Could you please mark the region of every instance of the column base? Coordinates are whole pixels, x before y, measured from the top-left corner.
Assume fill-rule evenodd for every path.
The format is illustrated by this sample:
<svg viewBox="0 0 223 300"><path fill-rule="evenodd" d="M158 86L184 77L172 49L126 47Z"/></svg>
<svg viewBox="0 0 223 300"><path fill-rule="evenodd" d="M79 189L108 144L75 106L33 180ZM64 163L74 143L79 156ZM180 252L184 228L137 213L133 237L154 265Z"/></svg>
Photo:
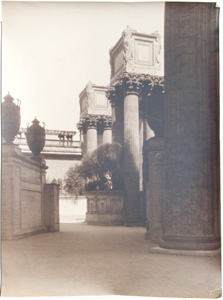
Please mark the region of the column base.
<svg viewBox="0 0 223 300"><path fill-rule="evenodd" d="M221 254L221 250L220 248L216 250L205 250L207 251L201 250L182 250L168 249L162 248L158 246L150 249L149 250L150 253L163 254L177 255L190 256L200 256L211 257L216 255L220 255Z"/></svg>
<svg viewBox="0 0 223 300"><path fill-rule="evenodd" d="M182 250L215 250L219 249L221 245L220 243L220 239L219 239L215 237L190 237L186 236L182 237L182 236L178 237L174 236L163 236L159 241L159 246L163 248L169 249Z"/></svg>

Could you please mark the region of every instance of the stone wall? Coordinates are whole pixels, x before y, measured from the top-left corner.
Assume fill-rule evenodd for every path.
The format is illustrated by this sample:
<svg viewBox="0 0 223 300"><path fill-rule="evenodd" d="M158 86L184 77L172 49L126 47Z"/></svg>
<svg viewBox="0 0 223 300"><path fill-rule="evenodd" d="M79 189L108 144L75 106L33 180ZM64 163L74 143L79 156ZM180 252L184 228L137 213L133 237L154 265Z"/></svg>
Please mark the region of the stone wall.
<svg viewBox="0 0 223 300"><path fill-rule="evenodd" d="M27 158L21 154L21 150L15 145L3 145L2 148L2 239L13 239L36 233L44 232L45 230L43 214L44 214L43 207L43 185L45 182L45 173L47 168L44 163L39 163Z"/></svg>

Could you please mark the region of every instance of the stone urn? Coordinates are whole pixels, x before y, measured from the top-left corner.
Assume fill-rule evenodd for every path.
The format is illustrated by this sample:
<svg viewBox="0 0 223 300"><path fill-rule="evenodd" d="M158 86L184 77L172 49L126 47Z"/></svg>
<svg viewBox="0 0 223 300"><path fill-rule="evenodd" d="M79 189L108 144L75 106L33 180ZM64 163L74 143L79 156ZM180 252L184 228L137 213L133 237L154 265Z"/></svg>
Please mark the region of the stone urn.
<svg viewBox="0 0 223 300"><path fill-rule="evenodd" d="M33 154L35 156L32 158L39 160L41 151L42 151L45 145L45 128L39 125L40 122L35 118L32 122L32 125L28 127L27 128L26 137L29 148Z"/></svg>
<svg viewBox="0 0 223 300"><path fill-rule="evenodd" d="M20 102L18 99L19 103L17 105L13 102L14 98L8 93L4 98L5 101L2 104L2 135L5 140L6 144L12 144L13 141L16 135L18 134L20 126L21 121L20 110Z"/></svg>

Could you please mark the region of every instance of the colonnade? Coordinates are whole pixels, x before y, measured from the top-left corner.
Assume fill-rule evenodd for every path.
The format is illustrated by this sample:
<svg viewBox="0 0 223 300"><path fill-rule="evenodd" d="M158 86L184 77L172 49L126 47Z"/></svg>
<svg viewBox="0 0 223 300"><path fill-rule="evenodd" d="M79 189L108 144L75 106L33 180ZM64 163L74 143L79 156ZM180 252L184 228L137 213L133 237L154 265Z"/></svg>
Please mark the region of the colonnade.
<svg viewBox="0 0 223 300"><path fill-rule="evenodd" d="M160 95L163 95L163 77L137 74L133 74L125 72L119 79L115 85L111 86L107 93L112 105L113 127L113 141L119 142L123 147L124 155L123 170L125 197L125 215L126 213L125 224L128 226L143 225L144 220L143 215L145 209L142 191L140 194L140 180L143 161L142 154L142 144L149 134L151 135L151 129L149 133L148 125L146 126L148 115L146 114L149 97L153 97L153 90L159 90ZM145 107L144 114L142 114L142 107ZM142 125L140 129L140 120Z"/></svg>
<svg viewBox="0 0 223 300"><path fill-rule="evenodd" d="M81 140L83 154L89 153L95 150L100 144L111 143L112 141L112 120L110 116L96 115L87 115L83 117L82 117L79 123L78 124L78 128L80 131L80 142Z"/></svg>

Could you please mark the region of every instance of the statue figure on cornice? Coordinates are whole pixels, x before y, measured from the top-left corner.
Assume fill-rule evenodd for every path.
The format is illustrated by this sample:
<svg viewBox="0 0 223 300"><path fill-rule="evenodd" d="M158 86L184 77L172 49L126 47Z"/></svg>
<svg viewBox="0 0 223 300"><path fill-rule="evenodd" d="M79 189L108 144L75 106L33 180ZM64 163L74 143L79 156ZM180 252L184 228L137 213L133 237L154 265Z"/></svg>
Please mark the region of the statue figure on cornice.
<svg viewBox="0 0 223 300"><path fill-rule="evenodd" d="M152 34L156 36L155 45L155 64L160 64L160 60L161 48L161 37L158 31L156 31Z"/></svg>
<svg viewBox="0 0 223 300"><path fill-rule="evenodd" d="M93 105L93 94L92 85L93 85L91 81L89 81L86 86L86 90L87 102L88 107L92 107Z"/></svg>
<svg viewBox="0 0 223 300"><path fill-rule="evenodd" d="M123 48L123 53L125 64L126 64L133 59L133 55L132 38L132 33L136 31L132 29L131 29L129 25L128 25L126 29L124 30L122 34L123 40L124 50Z"/></svg>

